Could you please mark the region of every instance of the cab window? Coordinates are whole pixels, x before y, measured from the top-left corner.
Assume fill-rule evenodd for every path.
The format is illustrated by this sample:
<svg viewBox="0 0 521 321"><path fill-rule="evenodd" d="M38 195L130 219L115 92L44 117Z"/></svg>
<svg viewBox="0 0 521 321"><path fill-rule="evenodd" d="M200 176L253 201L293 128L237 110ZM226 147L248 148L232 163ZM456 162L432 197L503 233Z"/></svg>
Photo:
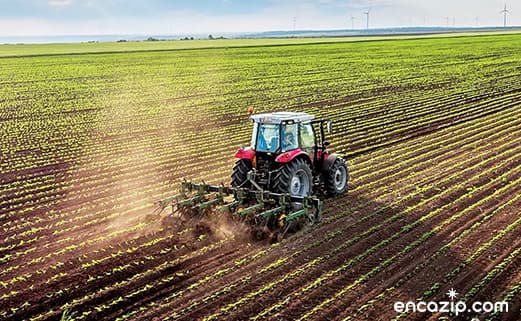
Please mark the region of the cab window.
<svg viewBox="0 0 521 321"><path fill-rule="evenodd" d="M302 124L300 126L301 148L307 152L311 154L314 150L315 142L315 137L313 128L311 124Z"/></svg>
<svg viewBox="0 0 521 321"><path fill-rule="evenodd" d="M297 124L283 124L282 127L282 141L282 152L293 150L299 147L298 146Z"/></svg>
<svg viewBox="0 0 521 321"><path fill-rule="evenodd" d="M279 125L273 124L259 124L257 128L257 132L253 132L256 138L255 150L261 152L276 152L279 147Z"/></svg>

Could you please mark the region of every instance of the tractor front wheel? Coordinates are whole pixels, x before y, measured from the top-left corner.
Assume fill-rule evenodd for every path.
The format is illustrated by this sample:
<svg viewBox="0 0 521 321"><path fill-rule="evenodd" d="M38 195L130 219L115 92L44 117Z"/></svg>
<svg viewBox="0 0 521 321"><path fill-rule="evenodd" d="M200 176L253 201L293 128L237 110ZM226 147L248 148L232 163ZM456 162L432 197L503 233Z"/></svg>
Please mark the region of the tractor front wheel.
<svg viewBox="0 0 521 321"><path fill-rule="evenodd" d="M345 162L342 158L337 158L326 174L325 181L325 188L328 196L332 197L344 194L347 189L348 181L348 170L347 166Z"/></svg>

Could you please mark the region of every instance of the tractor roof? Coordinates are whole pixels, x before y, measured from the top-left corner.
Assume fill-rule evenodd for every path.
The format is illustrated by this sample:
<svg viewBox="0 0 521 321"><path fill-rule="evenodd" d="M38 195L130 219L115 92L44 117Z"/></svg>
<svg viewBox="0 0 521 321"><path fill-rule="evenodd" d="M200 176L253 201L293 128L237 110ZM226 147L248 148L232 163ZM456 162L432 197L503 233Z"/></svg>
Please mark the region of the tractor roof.
<svg viewBox="0 0 521 321"><path fill-rule="evenodd" d="M302 112L276 112L272 113L255 114L250 117L254 122L261 123L267 123L278 124L288 122L293 122L297 123L306 122L313 120L315 116Z"/></svg>

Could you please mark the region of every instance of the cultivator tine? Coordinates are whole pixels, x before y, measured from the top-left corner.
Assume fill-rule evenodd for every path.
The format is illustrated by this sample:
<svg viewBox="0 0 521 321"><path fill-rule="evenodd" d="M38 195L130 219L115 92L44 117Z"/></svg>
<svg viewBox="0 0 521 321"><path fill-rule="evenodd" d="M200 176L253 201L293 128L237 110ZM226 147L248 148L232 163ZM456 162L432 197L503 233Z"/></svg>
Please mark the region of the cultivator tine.
<svg viewBox="0 0 521 321"><path fill-rule="evenodd" d="M258 203L254 205L240 210L237 214L241 217L239 218L244 218L257 212L258 211L263 209L265 205L262 203Z"/></svg>
<svg viewBox="0 0 521 321"><path fill-rule="evenodd" d="M224 213L232 213L234 209L241 205L244 201L246 198L244 189L236 189L234 190L233 191L233 195L234 201L231 202L227 204L224 204L220 209L219 207L219 212Z"/></svg>
<svg viewBox="0 0 521 321"><path fill-rule="evenodd" d="M286 207L284 206L280 206L263 212L256 215L257 219L258 218L268 219L282 213L286 210Z"/></svg>
<svg viewBox="0 0 521 321"><path fill-rule="evenodd" d="M200 214L205 210L213 207L217 205L225 203L224 202L224 186L220 186L219 189L215 198L211 200L207 201L195 206L195 208L198 212ZM207 187L206 189L203 185L202 189L205 193L207 189Z"/></svg>
<svg viewBox="0 0 521 321"><path fill-rule="evenodd" d="M193 213L195 212L200 214L203 209L208 208L211 204L207 201L207 197L206 184L202 183L203 184L196 185L190 182L185 181L182 185L182 189L187 190L191 195L191 197L186 197L186 199L179 201L173 205L178 209L185 210L189 210Z"/></svg>
<svg viewBox="0 0 521 321"><path fill-rule="evenodd" d="M157 207L155 211L158 215L162 213L169 205L173 205L178 202L182 200L187 198L187 184L186 180L183 180L180 185L180 188L179 193L169 197L159 200L155 203Z"/></svg>
<svg viewBox="0 0 521 321"><path fill-rule="evenodd" d="M223 202L223 198L220 196L216 198L206 202L204 202L200 204L195 206L195 208L196 208L200 211L204 210L219 204Z"/></svg>
<svg viewBox="0 0 521 321"><path fill-rule="evenodd" d="M188 207L192 207L196 205L196 204L204 199L204 195L200 194L190 198L180 201L175 204L178 208Z"/></svg>
<svg viewBox="0 0 521 321"><path fill-rule="evenodd" d="M263 209L265 205L264 204L262 197L257 194L256 195L257 203L248 207L239 209L237 213L238 217L242 220L246 219L249 216Z"/></svg>
<svg viewBox="0 0 521 321"><path fill-rule="evenodd" d="M285 219L286 221L287 222L298 219L299 218L308 214L308 209L306 208L302 208L304 209L298 210L287 215Z"/></svg>
<svg viewBox="0 0 521 321"><path fill-rule="evenodd" d="M287 215L284 222L288 222L299 219L299 218L304 217L310 218L311 211L315 210L316 212L313 219L310 223L312 223L312 224L317 222L320 216L322 208L322 202L318 202L318 204L314 203L312 198L305 197L303 201L303 205L302 209L298 210Z"/></svg>
<svg viewBox="0 0 521 321"><path fill-rule="evenodd" d="M289 202L290 197L289 194L282 194L279 199L278 204L279 206L269 210L263 212L257 215L256 217L261 217L264 219L270 219L270 218L280 214L287 210L288 210Z"/></svg>
<svg viewBox="0 0 521 321"><path fill-rule="evenodd" d="M239 201L233 201L233 202L226 204L225 204L217 210L221 213L232 213L233 209L239 206L242 203Z"/></svg>

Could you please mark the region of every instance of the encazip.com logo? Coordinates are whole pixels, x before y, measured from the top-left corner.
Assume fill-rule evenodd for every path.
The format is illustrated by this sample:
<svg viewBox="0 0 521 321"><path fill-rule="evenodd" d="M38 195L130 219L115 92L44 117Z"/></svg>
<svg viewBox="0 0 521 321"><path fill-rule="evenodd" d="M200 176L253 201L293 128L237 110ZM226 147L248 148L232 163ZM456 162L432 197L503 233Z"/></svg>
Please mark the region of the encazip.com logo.
<svg viewBox="0 0 521 321"><path fill-rule="evenodd" d="M423 313L423 312L438 313L450 313L456 316L463 313L478 313L476 314L485 313L508 312L509 306L508 302L503 301L495 302L491 302L487 301L483 302L477 301L469 305L464 301L454 301L458 295L457 290L451 289L446 293L450 300L451 301L438 301L440 302L432 301L406 301L408 302L398 301L394 303L394 308L395 312L400 313L418 312Z"/></svg>

